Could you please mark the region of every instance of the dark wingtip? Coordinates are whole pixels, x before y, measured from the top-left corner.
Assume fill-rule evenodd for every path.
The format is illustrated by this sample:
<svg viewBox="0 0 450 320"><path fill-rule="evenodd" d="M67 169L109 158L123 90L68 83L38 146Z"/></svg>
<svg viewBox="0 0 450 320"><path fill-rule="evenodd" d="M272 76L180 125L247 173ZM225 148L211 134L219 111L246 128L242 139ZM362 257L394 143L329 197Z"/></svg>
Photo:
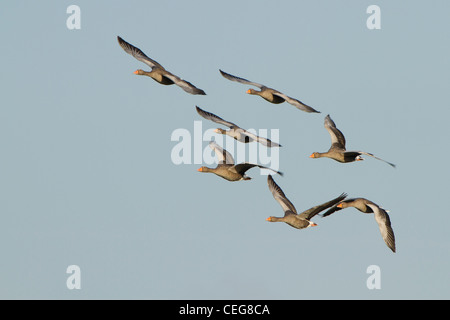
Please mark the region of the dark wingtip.
<svg viewBox="0 0 450 320"><path fill-rule="evenodd" d="M228 75L229 74L223 71L224 70L219 69L220 72L222 76Z"/></svg>
<svg viewBox="0 0 450 320"><path fill-rule="evenodd" d="M331 212L329 211L326 212L322 214L319 215L323 218L329 216L336 211Z"/></svg>
<svg viewBox="0 0 450 320"><path fill-rule="evenodd" d="M268 147L272 148L273 147L282 147L282 145L271 141L270 140L267 146Z"/></svg>

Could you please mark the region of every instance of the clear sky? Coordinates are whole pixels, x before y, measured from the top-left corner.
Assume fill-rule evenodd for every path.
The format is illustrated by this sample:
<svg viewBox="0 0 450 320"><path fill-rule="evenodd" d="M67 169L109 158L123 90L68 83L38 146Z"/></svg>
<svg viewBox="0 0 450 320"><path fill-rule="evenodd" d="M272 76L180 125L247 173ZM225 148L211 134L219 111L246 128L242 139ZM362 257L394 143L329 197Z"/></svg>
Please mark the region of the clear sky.
<svg viewBox="0 0 450 320"><path fill-rule="evenodd" d="M81 14L81 29L67 29L69 1L7 1L0 4L1 63L0 156L0 299L450 299L450 216L447 203L450 179L448 137L450 65L450 1L225 1L77 1ZM383 242L373 217L350 208L326 218L314 217L317 227L299 230L282 223L268 223L265 218L284 214L267 187L266 177L257 169L248 170L251 181L229 182L214 175L197 172L201 164L174 164L170 155L178 142L170 139L176 129L187 129L194 144L194 121L202 121L202 133L220 126L201 118L195 111L195 104L245 128L279 130L279 169L286 175L273 177L299 212L348 192L349 197L366 197L389 210L398 252L392 253ZM162 86L151 79L132 74L137 68L149 68L123 51L116 41L118 34L171 71L206 91L206 96L188 94L176 86ZM344 165L329 159L310 159L311 152L328 150L331 140L322 123L328 113L346 137L348 150L365 150L398 165L396 169L372 158ZM273 87L310 105L322 113L305 113L286 103L277 106L244 92L251 87L226 80L218 69ZM366 8L375 3L381 10L381 30L368 30ZM81 271L81 289L68 290L66 283L69 265L78 265ZM369 265L379 266L381 288L369 290L366 284ZM208 148L208 141L202 141L202 149Z"/></svg>

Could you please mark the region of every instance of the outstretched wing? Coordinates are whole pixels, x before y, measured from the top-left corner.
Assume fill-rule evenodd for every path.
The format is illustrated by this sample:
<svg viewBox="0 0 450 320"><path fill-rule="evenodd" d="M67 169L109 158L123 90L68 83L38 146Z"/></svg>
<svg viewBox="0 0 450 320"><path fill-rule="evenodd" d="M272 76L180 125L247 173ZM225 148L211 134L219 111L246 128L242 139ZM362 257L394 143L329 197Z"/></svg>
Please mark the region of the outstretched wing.
<svg viewBox="0 0 450 320"><path fill-rule="evenodd" d="M218 123L226 126L230 128L233 126L237 127L234 123L230 122L227 121L221 118L214 114L203 110L197 106L196 105L196 109L199 115L208 120L210 120L216 123Z"/></svg>
<svg viewBox="0 0 450 320"><path fill-rule="evenodd" d="M132 45L124 40L119 36L117 36L117 41L118 39L119 44L124 50L126 52L131 55L138 60L146 64L152 68L157 67L164 69L159 63L154 60L150 58L143 52L138 48Z"/></svg>
<svg viewBox="0 0 450 320"><path fill-rule="evenodd" d="M209 144L209 146L213 149L215 153L218 158L218 164L227 164L232 165L234 164L234 160L232 156L229 152L225 150L216 143L213 141L212 140Z"/></svg>
<svg viewBox="0 0 450 320"><path fill-rule="evenodd" d="M248 131L244 130L243 130L242 134L243 134L258 142L267 147L281 147L281 145L270 140L269 139L258 136Z"/></svg>
<svg viewBox="0 0 450 320"><path fill-rule="evenodd" d="M280 187L276 184L271 175L269 175L267 180L268 182L269 189L275 199L280 205L286 214L297 214L297 212L295 206L289 201Z"/></svg>
<svg viewBox="0 0 450 320"><path fill-rule="evenodd" d="M255 164L244 162L246 163L241 163L234 166L235 171L238 173L243 175L246 171L254 167L258 167L262 169L267 169L272 171L282 176L283 176L283 173L272 169L267 167Z"/></svg>
<svg viewBox="0 0 450 320"><path fill-rule="evenodd" d="M358 153L360 154L370 156L376 159L384 162L395 168L396 166L396 165L392 163L378 157L377 157L374 155L373 154L361 151L353 151Z"/></svg>
<svg viewBox="0 0 450 320"><path fill-rule="evenodd" d="M320 216L324 217L328 216L338 211L342 210L343 209L336 206L337 204L333 206L323 214Z"/></svg>
<svg viewBox="0 0 450 320"><path fill-rule="evenodd" d="M325 118L324 125L325 129L329 132L331 139L331 148L337 148L345 151L346 140L342 132L338 129L337 128L334 122L328 114Z"/></svg>
<svg viewBox="0 0 450 320"><path fill-rule="evenodd" d="M227 73L219 69L219 70L223 77L224 77L229 80L237 82L244 84L252 85L257 87L261 89L262 87L263 89L264 85L258 83L252 82L243 78L238 77Z"/></svg>
<svg viewBox="0 0 450 320"><path fill-rule="evenodd" d="M299 217L304 219L309 220L317 214L322 211L332 206L345 199L347 195L346 193L342 193L340 196L332 200L317 206L311 208L299 214Z"/></svg>
<svg viewBox="0 0 450 320"><path fill-rule="evenodd" d="M337 207L338 204L344 202L350 202L355 200L355 198L351 198L353 199L347 199L338 203L337 203L334 205L323 214L320 216L324 217L328 216L338 211L342 210L342 208Z"/></svg>
<svg viewBox="0 0 450 320"><path fill-rule="evenodd" d="M393 230L391 226L391 222L389 216L385 210L381 208L374 204L368 203L367 205L373 210L375 218L380 230L380 232L387 246L394 252L396 251L395 244L395 238Z"/></svg>
<svg viewBox="0 0 450 320"><path fill-rule="evenodd" d="M288 96L276 90L275 89L274 95L277 95L284 99L287 102L301 110L310 113L320 113L320 112L298 100Z"/></svg>
<svg viewBox="0 0 450 320"><path fill-rule="evenodd" d="M206 95L206 94L203 90L198 88L191 83L185 80L184 80L177 76L167 71L163 75L168 78L174 82L174 83L185 91L191 94L198 95Z"/></svg>

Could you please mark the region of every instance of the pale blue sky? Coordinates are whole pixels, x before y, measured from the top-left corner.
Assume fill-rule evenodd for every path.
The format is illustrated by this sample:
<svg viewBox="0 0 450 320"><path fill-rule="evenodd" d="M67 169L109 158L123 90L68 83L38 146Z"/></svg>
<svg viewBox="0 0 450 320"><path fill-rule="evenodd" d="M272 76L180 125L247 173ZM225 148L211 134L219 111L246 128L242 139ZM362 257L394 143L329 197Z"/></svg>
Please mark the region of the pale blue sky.
<svg viewBox="0 0 450 320"><path fill-rule="evenodd" d="M0 299L449 299L450 239L448 228L450 217L446 203L449 189L448 149L450 26L448 1L233 1L211 1L76 1L81 9L81 30L68 30L66 25L68 1L52 2L10 1L0 4L0 33L2 38L0 132L1 167L0 195ZM274 178L300 212L346 192L352 197L365 197L389 209L398 251L394 255L383 242L373 217L348 208L326 219L315 217L318 227L298 231L285 224L265 222L266 217L283 213L268 189L266 179L256 168L248 172L254 180L231 183L218 177L197 172L199 165L173 165L171 133L180 127L192 131L195 121L202 120L195 110L195 105L247 128L280 129L280 169L286 176ZM146 66L125 53L116 42L118 34L171 71L206 91L207 96L191 96L175 86L161 86L149 78L134 76L133 71ZM330 139L322 124L328 113L347 137L347 148L364 150L397 164L396 170L374 159L343 165L328 159L309 159L311 152L328 150ZM275 88L320 110L320 114L307 114L288 104L274 105L244 92L250 87L229 81L220 76L219 69ZM81 267L81 290L66 289L66 268L73 263ZM366 8L374 3L381 7L381 30L366 29ZM367 267L375 264L381 268L381 290L370 290L366 287ZM203 120L203 130L217 127L214 123Z"/></svg>

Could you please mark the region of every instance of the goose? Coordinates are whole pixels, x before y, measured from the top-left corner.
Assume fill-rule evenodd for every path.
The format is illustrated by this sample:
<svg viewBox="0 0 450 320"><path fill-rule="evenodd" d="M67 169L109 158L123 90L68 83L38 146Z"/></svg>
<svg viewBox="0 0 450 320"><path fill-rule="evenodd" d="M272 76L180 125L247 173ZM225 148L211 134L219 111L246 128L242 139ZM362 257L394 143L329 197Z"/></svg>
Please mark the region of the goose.
<svg viewBox="0 0 450 320"><path fill-rule="evenodd" d="M227 121L216 115L212 113L206 111L196 106L196 109L199 115L208 120L221 124L230 128L228 131L220 128L218 128L214 131L217 133L227 135L233 138L238 141L245 143L253 142L254 141L258 142L267 147L281 147L281 145L270 140L262 137L260 137L241 128L235 124L231 122Z"/></svg>
<svg viewBox="0 0 450 320"><path fill-rule="evenodd" d="M331 215L335 212L349 207L353 207L362 212L369 214L373 213L383 239L388 247L395 253L396 251L395 242L395 238L390 219L388 214L386 210L382 208L373 202L364 198L352 198L340 202L331 208L322 215L324 217Z"/></svg>
<svg viewBox="0 0 450 320"><path fill-rule="evenodd" d="M150 58L143 52L138 48L132 45L124 40L119 36L117 36L117 40L124 51L131 55L138 60L144 63L152 68L150 72L139 69L134 72L137 75L144 75L150 77L159 83L165 85L169 85L176 84L185 91L191 94L196 95L207 95L203 90L196 87L189 82L184 80L168 71L160 64L154 60Z"/></svg>
<svg viewBox="0 0 450 320"><path fill-rule="evenodd" d="M329 132L331 139L331 146L327 152L319 153L321 152L315 152L310 155L310 158L318 158L325 157L330 158L342 163L347 163L351 162L365 160L360 155L365 155L370 156L376 159L384 162L395 168L396 165L375 156L373 154L361 151L346 151L346 141L344 136L340 130L336 126L334 122L328 114L325 118L324 125L325 129Z"/></svg>
<svg viewBox="0 0 450 320"><path fill-rule="evenodd" d="M200 167L197 171L209 173L213 173L229 181L251 180L251 177L245 175L246 171L254 167L258 167L264 169L268 169L282 176L284 173L259 165L250 163L246 163L234 164L234 160L231 154L227 151L222 148L216 143L212 140L209 144L210 148L213 149L218 159L218 164L216 168L209 168L205 166Z"/></svg>
<svg viewBox="0 0 450 320"><path fill-rule="evenodd" d="M294 206L288 199L280 187L276 183L270 175L267 178L269 189L275 199L281 206L284 212L284 217L277 217L271 216L265 220L271 222L284 222L293 227L298 229L302 229L310 227L317 226L317 224L311 220L313 217L322 211L332 206L346 198L347 195L344 193L338 197L332 200L317 206L311 208L299 214Z"/></svg>
<svg viewBox="0 0 450 320"><path fill-rule="evenodd" d="M320 112L296 99L290 97L274 89L268 87L264 85L241 78L230 74L223 71L219 69L222 76L229 80L258 87L261 91L257 91L253 89L248 89L247 92L248 94L257 95L272 103L277 104L287 102L301 110L310 113L320 113Z"/></svg>

